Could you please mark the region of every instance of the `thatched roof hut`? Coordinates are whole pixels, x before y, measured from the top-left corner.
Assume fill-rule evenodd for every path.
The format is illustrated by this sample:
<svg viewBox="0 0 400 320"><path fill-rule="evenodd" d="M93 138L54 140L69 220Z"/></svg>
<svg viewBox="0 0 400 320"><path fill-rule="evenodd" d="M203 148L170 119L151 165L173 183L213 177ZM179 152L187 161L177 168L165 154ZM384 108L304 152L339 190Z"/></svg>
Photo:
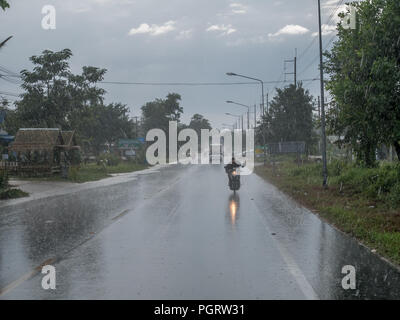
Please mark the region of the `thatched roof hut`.
<svg viewBox="0 0 400 320"><path fill-rule="evenodd" d="M75 135L75 131L62 131L57 128L23 128L18 131L16 135L15 140L12 144L10 149L15 152L43 151L53 151L57 147L66 150L77 148L79 148L77 145Z"/></svg>
<svg viewBox="0 0 400 320"><path fill-rule="evenodd" d="M10 149L15 152L42 151L51 151L58 145L63 145L64 141L61 132L58 128L23 128L18 131L16 135L15 140L12 144Z"/></svg>
<svg viewBox="0 0 400 320"><path fill-rule="evenodd" d="M23 128L18 131L14 141L9 149L16 154L18 164L17 172L23 174L29 173L30 174L44 174L59 172L70 164L75 155L77 150L79 152L80 147L76 145L75 135L75 131L62 131L57 128Z"/></svg>
<svg viewBox="0 0 400 320"><path fill-rule="evenodd" d="M75 131L61 131L61 133L63 140L64 146L69 149L76 148L78 148L75 133Z"/></svg>

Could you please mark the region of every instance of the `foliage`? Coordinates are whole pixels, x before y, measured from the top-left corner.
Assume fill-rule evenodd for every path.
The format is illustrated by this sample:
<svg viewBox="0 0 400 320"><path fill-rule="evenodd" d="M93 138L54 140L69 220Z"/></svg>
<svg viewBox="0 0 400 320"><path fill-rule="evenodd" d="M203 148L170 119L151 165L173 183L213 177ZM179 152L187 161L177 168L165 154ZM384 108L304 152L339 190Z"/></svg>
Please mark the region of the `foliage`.
<svg viewBox="0 0 400 320"><path fill-rule="evenodd" d="M75 167L68 178L72 182L82 183L90 181L95 181L109 177L110 177L110 174L125 173L137 171L142 170L147 168L146 166L129 161L125 161L118 164L118 165L106 167L106 171L102 165L98 165L95 163L84 165L79 168Z"/></svg>
<svg viewBox="0 0 400 320"><path fill-rule="evenodd" d="M333 102L327 116L328 124L331 133L343 137L341 143L351 145L355 151L358 159L361 163L369 167L376 167L375 150L379 144L392 144L395 148L400 160L400 111L399 107L400 101L400 43L398 39L400 32L400 2L396 0L372 0L352 4L357 8L357 20L358 24L356 30L347 30L338 24L338 39L335 43L331 52L326 54L327 59L326 66L330 79L327 83L327 88L334 98Z"/></svg>
<svg viewBox="0 0 400 320"><path fill-rule="evenodd" d="M277 89L277 93L270 105L269 113L264 118L258 130L258 142L263 142L261 137L264 133L268 142L295 141L305 141L308 149L317 142L313 130L313 98L308 91L303 88L301 82L297 86L293 85L283 89Z"/></svg>
<svg viewBox="0 0 400 320"><path fill-rule="evenodd" d="M78 179L78 175L79 167L75 166L70 166L68 169L68 179L72 181L77 181Z"/></svg>
<svg viewBox="0 0 400 320"><path fill-rule="evenodd" d="M119 103L104 104L105 90L98 87L98 83L103 80L106 70L88 66L82 67L82 74L72 74L69 65L69 60L72 56L71 50L65 49L58 52L46 50L39 56L32 56L30 60L34 66L32 71L25 70L21 71L24 92L20 101L16 102L16 110L8 113L6 126L10 134L15 134L19 127L32 127L59 128L65 130L75 130L79 140L88 142L97 154L102 150L103 146L113 144L120 138L133 138L135 129L133 121L129 117L129 110L126 106Z"/></svg>
<svg viewBox="0 0 400 320"><path fill-rule="evenodd" d="M330 173L329 182L331 186L337 186L343 192L349 195L359 195L369 199L371 201L378 201L393 208L400 208L400 197L398 192L400 189L400 165L384 163L377 167L373 168L364 167L344 161L336 160L328 164L328 169ZM321 176L322 168L322 164L306 164L308 165L293 168L289 168L288 172L291 176L300 177L306 181L315 182L319 181Z"/></svg>
<svg viewBox="0 0 400 320"><path fill-rule="evenodd" d="M146 103L142 108L142 117L144 130L147 131L156 128L164 130L164 132L168 132L169 125L169 121L180 121L180 117L183 112L183 108L180 106L181 96L176 93L169 93L165 99L157 99L151 102Z"/></svg>
<svg viewBox="0 0 400 320"><path fill-rule="evenodd" d="M18 189L12 188L10 187L9 182L9 177L6 171L4 170L0 170L0 200L12 199L22 197L28 196L28 194Z"/></svg>
<svg viewBox="0 0 400 320"><path fill-rule="evenodd" d="M1 190L0 188L0 200L14 199L17 198L29 196L27 195L29 194L21 190L13 188L7 188L9 189Z"/></svg>
<svg viewBox="0 0 400 320"><path fill-rule="evenodd" d="M5 0L0 0L0 9L1 7L4 11L8 8L10 8L10 7L9 3Z"/></svg>
<svg viewBox="0 0 400 320"><path fill-rule="evenodd" d="M101 163L105 163L108 166L117 166L121 161L121 159L117 156L113 154L109 153L103 153L98 157L98 161L97 162L99 166Z"/></svg>
<svg viewBox="0 0 400 320"><path fill-rule="evenodd" d="M199 114L194 114L191 119L189 126L189 128L194 129L200 138L201 134L201 129L206 129L211 130L212 128L208 119L204 118L205 117Z"/></svg>
<svg viewBox="0 0 400 320"><path fill-rule="evenodd" d="M8 186L9 179L8 175L6 171L2 170L1 172L0 170L0 189L6 189Z"/></svg>
<svg viewBox="0 0 400 320"><path fill-rule="evenodd" d="M11 36L10 36L4 40L0 42L0 49L5 46L8 41L13 37Z"/></svg>
<svg viewBox="0 0 400 320"><path fill-rule="evenodd" d="M9 3L5 0L0 0L0 9L1 7L4 11L8 8L10 8L10 7ZM11 36L10 36L4 40L0 42L0 49L5 46L5 44L13 37Z"/></svg>

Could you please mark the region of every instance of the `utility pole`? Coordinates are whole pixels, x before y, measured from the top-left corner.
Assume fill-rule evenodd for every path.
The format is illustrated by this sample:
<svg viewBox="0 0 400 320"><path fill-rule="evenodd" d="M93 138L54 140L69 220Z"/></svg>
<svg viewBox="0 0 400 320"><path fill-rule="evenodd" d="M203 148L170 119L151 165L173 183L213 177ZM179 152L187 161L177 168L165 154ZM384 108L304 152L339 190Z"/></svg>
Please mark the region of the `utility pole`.
<svg viewBox="0 0 400 320"><path fill-rule="evenodd" d="M136 136L136 140L138 137L138 116L134 116L133 119L135 119L135 126Z"/></svg>
<svg viewBox="0 0 400 320"><path fill-rule="evenodd" d="M257 112L256 114L257 108L255 103L253 107L254 111L254 120L253 118L254 124L254 129L256 129L257 125Z"/></svg>
<svg viewBox="0 0 400 320"><path fill-rule="evenodd" d="M322 171L323 179L323 186L327 188L327 181L328 175L327 166L326 143L326 137L325 108L324 85L324 72L323 59L322 36L321 13L321 5L320 0L318 0L318 7L319 29L319 40L320 62L320 75L321 97L321 116L322 150L323 172Z"/></svg>
<svg viewBox="0 0 400 320"><path fill-rule="evenodd" d="M297 86L297 49L295 49L295 55L294 59L290 60L285 60L284 63L284 70L286 71L286 64L289 63L293 63L293 72L289 72L285 72L285 83L286 81L286 75L293 75L294 77L294 84L296 88Z"/></svg>
<svg viewBox="0 0 400 320"><path fill-rule="evenodd" d="M295 50L294 65L294 80L295 88L297 88L297 47Z"/></svg>
<svg viewBox="0 0 400 320"><path fill-rule="evenodd" d="M318 96L318 116L320 120L321 118L321 109L320 96Z"/></svg>

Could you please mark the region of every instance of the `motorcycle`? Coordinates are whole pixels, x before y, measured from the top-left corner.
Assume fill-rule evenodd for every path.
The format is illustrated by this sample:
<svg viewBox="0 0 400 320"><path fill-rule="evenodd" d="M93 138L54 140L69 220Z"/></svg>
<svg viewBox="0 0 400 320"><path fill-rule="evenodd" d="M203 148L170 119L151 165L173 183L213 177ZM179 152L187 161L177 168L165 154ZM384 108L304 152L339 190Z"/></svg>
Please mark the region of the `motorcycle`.
<svg viewBox="0 0 400 320"><path fill-rule="evenodd" d="M230 178L229 181L229 186L230 190L234 191L234 193L239 190L241 185L240 180L240 168L234 168L232 169L226 169L226 171Z"/></svg>

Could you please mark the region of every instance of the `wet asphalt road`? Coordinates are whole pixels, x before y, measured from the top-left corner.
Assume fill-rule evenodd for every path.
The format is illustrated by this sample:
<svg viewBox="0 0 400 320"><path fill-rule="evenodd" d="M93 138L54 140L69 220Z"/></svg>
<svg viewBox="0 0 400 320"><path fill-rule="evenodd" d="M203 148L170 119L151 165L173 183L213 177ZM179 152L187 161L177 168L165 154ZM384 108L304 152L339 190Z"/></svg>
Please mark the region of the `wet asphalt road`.
<svg viewBox="0 0 400 320"><path fill-rule="evenodd" d="M65 195L60 195L0 208L0 299L387 299L400 298L400 272L347 236L336 230L305 209L299 206L256 175L242 177L242 189L234 196L227 186L227 178L221 166L170 166L140 175L119 183L84 189ZM56 267L57 290L44 290L41 286L42 275L34 270L46 261ZM341 272L344 265L353 265L356 269L357 290L344 290L340 284L344 276Z"/></svg>

